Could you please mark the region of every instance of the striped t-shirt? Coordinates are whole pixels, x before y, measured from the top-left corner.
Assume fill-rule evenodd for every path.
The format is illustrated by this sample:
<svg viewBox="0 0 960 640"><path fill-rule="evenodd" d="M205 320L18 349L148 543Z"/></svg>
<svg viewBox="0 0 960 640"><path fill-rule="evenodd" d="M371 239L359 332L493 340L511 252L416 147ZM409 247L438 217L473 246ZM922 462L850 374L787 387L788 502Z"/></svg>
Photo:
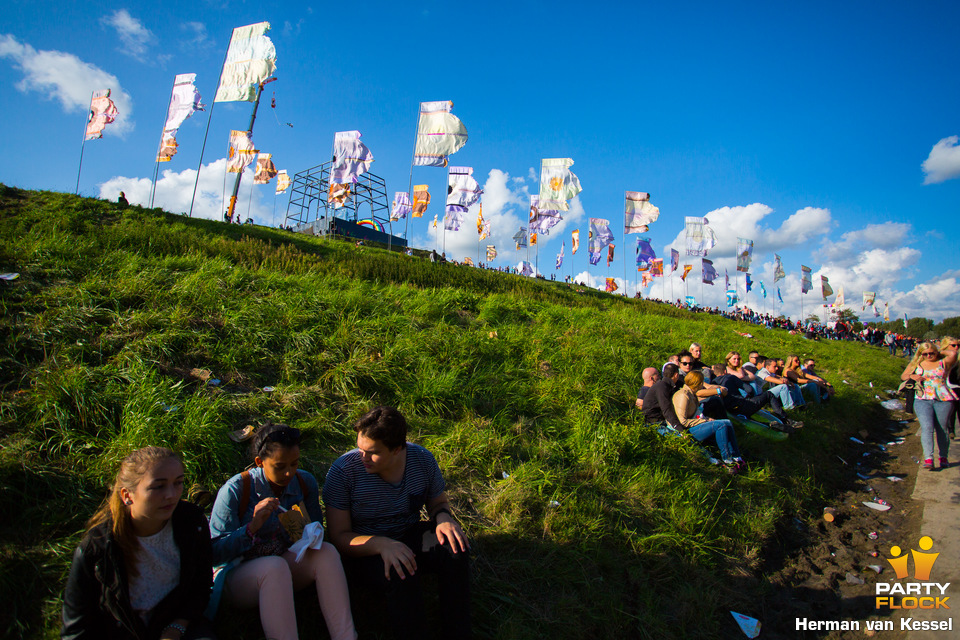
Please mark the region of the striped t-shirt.
<svg viewBox="0 0 960 640"><path fill-rule="evenodd" d="M406 447L406 461L403 478L397 486L385 481L377 474L367 472L362 462L362 456L358 448L343 455L334 462L327 474L323 489L324 502L326 506L350 512L353 532L363 535L381 535L399 540L405 530L419 521L422 507L445 491L445 483L436 460L430 452L421 446L407 442Z"/></svg>

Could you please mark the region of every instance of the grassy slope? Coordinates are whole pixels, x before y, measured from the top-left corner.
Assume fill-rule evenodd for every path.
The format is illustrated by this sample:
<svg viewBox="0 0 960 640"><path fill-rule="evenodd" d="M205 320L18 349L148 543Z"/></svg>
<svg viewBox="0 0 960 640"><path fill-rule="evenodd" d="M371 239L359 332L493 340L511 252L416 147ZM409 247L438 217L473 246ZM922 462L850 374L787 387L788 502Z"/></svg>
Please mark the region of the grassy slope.
<svg viewBox="0 0 960 640"><path fill-rule="evenodd" d="M0 626L8 635L55 636L60 595L70 553L121 457L133 447L162 443L183 452L189 478L214 488L246 464L243 448L226 439L226 431L254 420L284 420L306 430L305 467L322 478L330 461L353 445L351 422L375 403L395 404L408 415L416 440L436 452L475 548L475 606L478 635L497 638L720 637L731 623L727 609L750 611L753 594L724 583L724 577L757 571L763 546L774 541L777 524L812 509L841 482L832 465L817 464L864 420L882 417L867 382L890 388L903 364L861 344L815 344L787 334L590 291L579 294L563 285L461 267L430 265L426 260L260 228L243 228L54 193L21 191L0 186L0 271L19 271L20 280L0 284L0 512L15 515L0 522ZM730 479L682 440L659 438L632 407L642 369L695 340L702 342L707 359L717 361L729 350L810 354L838 385L838 401L805 417L808 427L782 445L738 433L751 465L750 474ZM223 385L208 388L189 374L192 368L210 369ZM253 639L259 628L252 613L230 634ZM306 600L301 625L322 627L316 605Z"/></svg>

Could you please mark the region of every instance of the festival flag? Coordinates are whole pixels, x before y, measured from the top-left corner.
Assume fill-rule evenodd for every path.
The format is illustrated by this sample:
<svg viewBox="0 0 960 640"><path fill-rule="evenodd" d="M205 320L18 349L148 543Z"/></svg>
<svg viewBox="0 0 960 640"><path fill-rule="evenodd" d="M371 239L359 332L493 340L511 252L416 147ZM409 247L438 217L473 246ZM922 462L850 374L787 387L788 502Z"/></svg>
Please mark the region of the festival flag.
<svg viewBox="0 0 960 640"><path fill-rule="evenodd" d="M663 260L659 258L651 261L651 265L650 272L653 277L663 277L664 273L663 264Z"/></svg>
<svg viewBox="0 0 960 640"><path fill-rule="evenodd" d="M561 267L563 262L564 256L565 242L562 242L560 251L557 257L555 269L559 270Z"/></svg>
<svg viewBox="0 0 960 640"><path fill-rule="evenodd" d="M498 256L495 245L486 245L486 258L487 262L492 262Z"/></svg>
<svg viewBox="0 0 960 640"><path fill-rule="evenodd" d="M887 323L890 319L889 311L889 307L888 303L885 303L884 306L883 320Z"/></svg>
<svg viewBox="0 0 960 640"><path fill-rule="evenodd" d="M431 197L428 191L428 185L414 185L414 200L412 210L412 217L421 218L426 211L430 202ZM434 225L436 227L436 215Z"/></svg>
<svg viewBox="0 0 960 640"><path fill-rule="evenodd" d="M434 219L432 225L433 228L437 228L438 224L438 214L435 214Z"/></svg>
<svg viewBox="0 0 960 640"><path fill-rule="evenodd" d="M448 174L448 192L446 202L446 209L447 213L454 211L462 214L467 212L468 208L479 201L483 191L477 181L472 177L473 169L469 167L449 167Z"/></svg>
<svg viewBox="0 0 960 640"><path fill-rule="evenodd" d="M328 180L332 183L346 183L355 184L358 180L359 176L368 171L374 159L369 149L360 141L361 133L355 130L353 131L335 132L333 159Z"/></svg>
<svg viewBox="0 0 960 640"><path fill-rule="evenodd" d="M618 290L618 286L614 278L610 277L607 277L605 283L605 292L614 292Z"/></svg>
<svg viewBox="0 0 960 640"><path fill-rule="evenodd" d="M644 288L653 284L653 278L652 274L648 271L641 274L641 287L645 287Z"/></svg>
<svg viewBox="0 0 960 640"><path fill-rule="evenodd" d="M822 296L825 301L829 295L833 295L833 290L828 281L828 278L825 276L821 276L821 280Z"/></svg>
<svg viewBox="0 0 960 640"><path fill-rule="evenodd" d="M680 257L679 251L671 248L670 252L671 254L671 274L677 270L679 265L679 255Z"/></svg>
<svg viewBox="0 0 960 640"><path fill-rule="evenodd" d="M531 203L530 207L529 228L532 232L544 233L547 234L551 228L557 225L562 219L560 210L540 210L539 205L539 195L531 195L530 198Z"/></svg>
<svg viewBox="0 0 960 640"><path fill-rule="evenodd" d="M752 282L750 273L746 273L745 279L746 287L746 292L748 293L752 290L753 280Z"/></svg>
<svg viewBox="0 0 960 640"><path fill-rule="evenodd" d="M482 204L481 204L478 211L477 224L477 230L480 241L484 240L486 236L484 233L484 222L482 212Z"/></svg>
<svg viewBox="0 0 960 640"><path fill-rule="evenodd" d="M580 232L578 229L572 231L572 255L575 255L579 247L579 238Z"/></svg>
<svg viewBox="0 0 960 640"><path fill-rule="evenodd" d="M696 300L694 296L686 296L685 298L685 302L688 307L694 307L696 303Z"/></svg>
<svg viewBox="0 0 960 640"><path fill-rule="evenodd" d="M778 254L774 254L775 259L774 276L774 283L778 282L779 280L784 279L786 275L782 265L781 258Z"/></svg>
<svg viewBox="0 0 960 640"><path fill-rule="evenodd" d="M879 307L875 304L873 306L874 317L880 317Z"/></svg>
<svg viewBox="0 0 960 640"><path fill-rule="evenodd" d="M271 39L264 34L271 28L267 21L233 29L232 35L214 102L239 101L247 101L252 102L256 100L260 83L267 79L276 68L276 51Z"/></svg>
<svg viewBox="0 0 960 640"><path fill-rule="evenodd" d="M783 300L781 294L780 288L778 286L777 289L777 295L778 301L782 304L783 304Z"/></svg>
<svg viewBox="0 0 960 640"><path fill-rule="evenodd" d="M185 120L198 110L203 110L205 106L200 103L200 94L194 84L196 74L179 74L175 76L174 84L165 122L162 132L160 149L157 156L157 162L169 162L177 152L178 145L175 138L179 128Z"/></svg>
<svg viewBox="0 0 960 640"><path fill-rule="evenodd" d="M636 246L636 262L638 266L649 265L650 262L657 258L656 253L652 247L649 237L643 236L637 237Z"/></svg>
<svg viewBox="0 0 960 640"><path fill-rule="evenodd" d="M569 169L575 162L569 158L554 158L552 159L542 159L541 164L539 201L539 208L543 210L554 210L565 211L569 210L568 200L576 196L582 190L578 177Z"/></svg>
<svg viewBox="0 0 960 640"><path fill-rule="evenodd" d="M681 280L684 281L691 270L692 270L693 266L690 264L684 264L683 267L683 272L681 276Z"/></svg>
<svg viewBox="0 0 960 640"><path fill-rule="evenodd" d="M119 115L119 112L114 102L110 99L111 89L105 89L93 93L89 109L87 125L85 131L85 140L90 140L102 138L102 132L106 125L114 122Z"/></svg>
<svg viewBox="0 0 960 640"><path fill-rule="evenodd" d="M445 213L444 224L444 230L459 231L460 227L464 223L463 216L464 214L460 211L456 209L452 209L448 206Z"/></svg>
<svg viewBox="0 0 960 640"><path fill-rule="evenodd" d="M863 291L862 312L868 306L873 305L875 300L875 292Z"/></svg>
<svg viewBox="0 0 960 640"><path fill-rule="evenodd" d="M392 204L392 208L390 218L391 221L398 221L407 217L412 211L412 207L408 192L395 192L395 196Z"/></svg>
<svg viewBox="0 0 960 640"><path fill-rule="evenodd" d="M468 265L469 266L474 266L474 263L471 257L468 256L464 258L464 263Z"/></svg>
<svg viewBox="0 0 960 640"><path fill-rule="evenodd" d="M760 283L760 287L764 300L767 296L767 292L764 285L762 281Z"/></svg>
<svg viewBox="0 0 960 640"><path fill-rule="evenodd" d="M426 166L445 167L448 163L447 157L461 149L468 139L467 130L461 121L451 113L453 101L420 102L418 129L413 162L414 166Z"/></svg>
<svg viewBox="0 0 960 640"><path fill-rule="evenodd" d="M753 240L750 240L738 237L737 242L737 272L747 272L750 268L750 264L752 260L753 244L754 246Z"/></svg>
<svg viewBox="0 0 960 640"><path fill-rule="evenodd" d="M588 251L588 260L590 265L597 265L602 257L602 251L595 251L597 252Z"/></svg>
<svg viewBox="0 0 960 640"><path fill-rule="evenodd" d="M244 168L254 162L258 152L255 148L250 136L250 132L246 131L232 130L230 136L228 156L227 171L231 173L238 173L242 172Z"/></svg>
<svg viewBox="0 0 960 640"><path fill-rule="evenodd" d="M730 281L727 269L725 267L725 288L728 289L730 288Z"/></svg>
<svg viewBox="0 0 960 640"><path fill-rule="evenodd" d="M527 247L527 230L521 226L518 231L513 237L515 241L517 250L524 247Z"/></svg>
<svg viewBox="0 0 960 640"><path fill-rule="evenodd" d="M530 262L526 261L522 261L520 275L527 276L532 276L534 273L534 267Z"/></svg>
<svg viewBox="0 0 960 640"><path fill-rule="evenodd" d="M329 185L328 197L327 202L333 205L334 210L344 207L352 192L352 183L331 183Z"/></svg>
<svg viewBox="0 0 960 640"><path fill-rule="evenodd" d="M686 217L685 220L686 244L687 244L686 253L689 256L706 256L709 250L715 246L717 241L715 233L709 225L708 219L704 217Z"/></svg>
<svg viewBox="0 0 960 640"><path fill-rule="evenodd" d="M531 233L530 235L529 242L530 246L536 246L537 244L537 233Z"/></svg>
<svg viewBox="0 0 960 640"><path fill-rule="evenodd" d="M613 244L608 245L607 266L609 267L612 262L613 262L614 258L614 251L615 245Z"/></svg>
<svg viewBox="0 0 960 640"><path fill-rule="evenodd" d="M842 284L839 289L836 297L834 302L834 306L838 307L842 307L845 303L845 298Z"/></svg>
<svg viewBox="0 0 960 640"><path fill-rule="evenodd" d="M704 258L702 260L702 282L705 284L713 285L714 280L717 278L718 274L713 265L712 261Z"/></svg>
<svg viewBox="0 0 960 640"><path fill-rule="evenodd" d="M253 182L256 184L266 184L279 173L272 160L272 154L260 153L257 158L256 168Z"/></svg>
<svg viewBox="0 0 960 640"><path fill-rule="evenodd" d="M647 233L649 225L658 219L660 213L658 208L649 202L650 194L645 192L625 191L625 234L638 233Z"/></svg>
<svg viewBox="0 0 960 640"><path fill-rule="evenodd" d="M738 297L736 289L729 289L729 287L726 291L726 304L727 308L734 307L738 301Z"/></svg>
<svg viewBox="0 0 960 640"><path fill-rule="evenodd" d="M292 182L286 170L279 170L277 177L277 182L275 194L280 194L284 192L291 186Z"/></svg>
<svg viewBox="0 0 960 640"><path fill-rule="evenodd" d="M609 221L604 219L590 218L589 246L588 248L591 253L597 253L601 252L603 248L611 244L614 238L612 233L609 228Z"/></svg>
<svg viewBox="0 0 960 640"><path fill-rule="evenodd" d="M801 283L801 292L806 293L812 289L812 284L811 275L812 269L806 266L801 265L801 272L802 276Z"/></svg>

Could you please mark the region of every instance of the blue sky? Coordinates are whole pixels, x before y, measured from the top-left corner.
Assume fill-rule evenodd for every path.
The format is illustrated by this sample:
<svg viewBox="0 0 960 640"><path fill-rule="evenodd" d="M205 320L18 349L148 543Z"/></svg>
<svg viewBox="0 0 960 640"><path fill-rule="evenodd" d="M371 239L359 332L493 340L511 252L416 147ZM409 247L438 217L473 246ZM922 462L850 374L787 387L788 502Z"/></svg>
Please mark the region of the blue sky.
<svg viewBox="0 0 960 640"><path fill-rule="evenodd" d="M291 175L329 159L335 131L359 129L375 158L371 171L385 178L389 194L407 189L419 101L452 100L471 137L450 164L471 167L484 188L484 214L492 223L499 265L515 265L526 256L509 239L525 221L541 158L570 157L584 189L562 222L539 244L538 269L545 274L570 275L600 287L605 277L616 277L631 295L635 291L634 236L623 235L624 190L649 191L662 214L648 234L661 257L674 247L684 253L683 217L708 216L721 242L710 254L722 278L713 286L690 285L689 293L705 304L724 306L723 271L734 275L737 236L756 241L752 276L773 294L773 253L781 254L788 277L779 282L786 314L801 315L800 264L843 288L848 305L859 313L862 290L872 290L894 316L960 316L960 267L954 229L960 207L960 90L955 32L960 6L956 2L740 3L499 3L351 3L341 10L305 3L88 3L8 2L0 35L0 105L8 118L0 182L27 188L74 191L88 95L94 90L111 87L123 116L84 148L81 194L113 198L122 188L133 202L145 201L174 74L192 72L209 111L232 28L268 20L278 57L275 83L268 85L254 132L255 144ZM249 123L250 103L216 103L199 182L205 188L194 214L219 219L228 133ZM198 112L179 131L180 153L163 167L157 202L172 211L187 210L208 117ZM442 209L446 170L417 167L412 181L429 184L433 199L427 217L410 222L409 241L415 246L445 248L450 258L478 257L475 224L436 239L427 223ZM275 196L273 185L253 187L245 175L238 210L264 224L282 223L288 196ZM589 217L610 219L616 246L615 263L588 266L585 243ZM680 297L684 285L669 277L644 291L644 295ZM804 316L822 302L818 288L802 297ZM570 232L581 228L584 247L571 257ZM754 291L745 302L760 311L774 308ZM564 267L553 270L561 242L566 242Z"/></svg>

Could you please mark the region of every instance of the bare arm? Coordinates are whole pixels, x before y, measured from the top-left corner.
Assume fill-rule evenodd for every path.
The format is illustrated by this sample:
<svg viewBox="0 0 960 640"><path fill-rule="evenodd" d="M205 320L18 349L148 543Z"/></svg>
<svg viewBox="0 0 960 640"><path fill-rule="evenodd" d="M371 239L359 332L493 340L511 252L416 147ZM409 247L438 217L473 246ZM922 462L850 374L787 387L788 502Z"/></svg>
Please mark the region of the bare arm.
<svg viewBox="0 0 960 640"><path fill-rule="evenodd" d="M362 535L352 531L352 519L349 511L328 507L326 508L327 532L330 541L341 554L354 557L380 555L383 561L386 578L390 580L390 570L392 567L403 580L417 570L414 552L401 542L385 536L369 535Z"/></svg>
<svg viewBox="0 0 960 640"><path fill-rule="evenodd" d="M447 493L445 491L426 503L430 517L437 522L436 535L441 544L449 543L454 553L465 551L470 547L466 536L457 520L453 517Z"/></svg>

